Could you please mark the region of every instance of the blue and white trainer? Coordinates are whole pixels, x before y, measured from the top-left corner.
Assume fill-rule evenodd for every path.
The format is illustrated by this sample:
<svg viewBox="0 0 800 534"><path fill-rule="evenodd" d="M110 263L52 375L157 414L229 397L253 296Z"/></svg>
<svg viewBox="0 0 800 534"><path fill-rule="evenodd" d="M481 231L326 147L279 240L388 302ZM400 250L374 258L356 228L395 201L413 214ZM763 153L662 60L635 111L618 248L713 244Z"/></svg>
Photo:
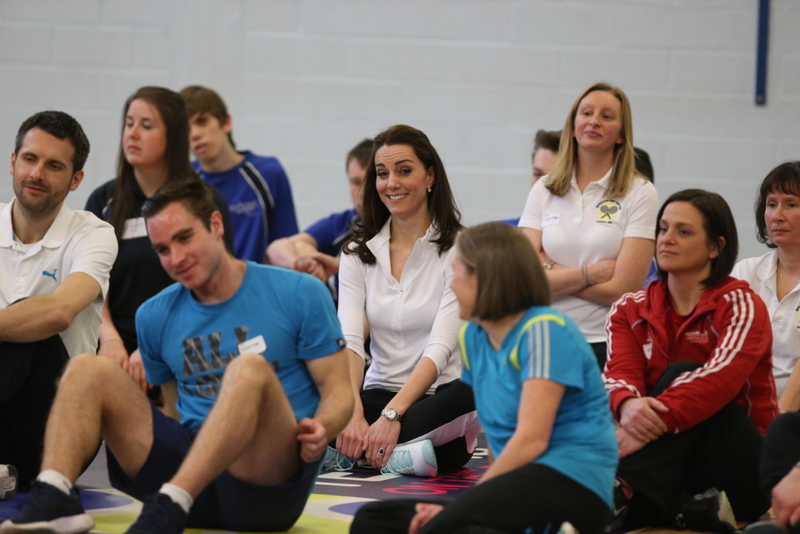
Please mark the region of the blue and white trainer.
<svg viewBox="0 0 800 534"><path fill-rule="evenodd" d="M384 474L412 475L426 477L435 477L438 472L437 462L433 445L430 439L396 446L393 451L386 466L380 470Z"/></svg>
<svg viewBox="0 0 800 534"><path fill-rule="evenodd" d="M165 493L156 493L145 500L141 514L133 525L127 530L125 534L182 534L188 519L188 514Z"/></svg>
<svg viewBox="0 0 800 534"><path fill-rule="evenodd" d="M323 469L327 470L344 471L349 471L353 469L356 462L352 459L342 454L334 448L327 446L323 462Z"/></svg>
<svg viewBox="0 0 800 534"><path fill-rule="evenodd" d="M18 514L0 524L0 534L80 534L90 531L94 526L95 522L84 510L81 504L76 491L72 489L69 495L47 483L35 481L29 495Z"/></svg>

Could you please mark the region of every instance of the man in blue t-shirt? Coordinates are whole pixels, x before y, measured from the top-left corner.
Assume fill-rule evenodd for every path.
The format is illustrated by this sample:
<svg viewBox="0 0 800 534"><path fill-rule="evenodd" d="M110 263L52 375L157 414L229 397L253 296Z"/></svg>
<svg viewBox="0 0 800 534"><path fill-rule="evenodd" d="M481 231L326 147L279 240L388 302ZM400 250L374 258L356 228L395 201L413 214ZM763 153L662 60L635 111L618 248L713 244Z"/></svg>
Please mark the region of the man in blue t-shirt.
<svg viewBox="0 0 800 534"><path fill-rule="evenodd" d="M237 151L232 136L232 119L223 100L216 92L205 87L195 85L184 88L180 93L187 105L187 111L190 118L190 148L196 160L192 163L199 176L219 189L228 201L234 230L234 255L240 259L264 263L267 246L277 239L297 234L298 228L292 194L287 175L277 158L256 155L249 151Z"/></svg>
<svg viewBox="0 0 800 534"><path fill-rule="evenodd" d="M81 355L70 362L59 387L47 431L43 468L19 514L0 525L0 533L40 529L49 532L86 532L95 524L84 511L72 485L102 438L107 446L109 477L114 487L146 500L141 515L127 533L182 532L184 527L252 531L287 531L300 516L320 468L325 447L348 423L353 405L342 333L325 286L310 276L239 260L226 251L222 218L208 190L200 184L168 184L145 203L142 210L150 238L164 268L176 282L142 305L137 315L137 334L148 380L163 387L166 415L151 407L145 395L121 367L108 359Z"/></svg>
<svg viewBox="0 0 800 534"><path fill-rule="evenodd" d="M373 139L364 139L347 154L346 165L350 192L353 208L320 219L301 233L274 241L267 249L267 255L271 264L310 274L326 283L339 272L339 252L352 235L352 227L359 223L363 191L362 187L373 150ZM332 287L336 291L335 283Z"/></svg>

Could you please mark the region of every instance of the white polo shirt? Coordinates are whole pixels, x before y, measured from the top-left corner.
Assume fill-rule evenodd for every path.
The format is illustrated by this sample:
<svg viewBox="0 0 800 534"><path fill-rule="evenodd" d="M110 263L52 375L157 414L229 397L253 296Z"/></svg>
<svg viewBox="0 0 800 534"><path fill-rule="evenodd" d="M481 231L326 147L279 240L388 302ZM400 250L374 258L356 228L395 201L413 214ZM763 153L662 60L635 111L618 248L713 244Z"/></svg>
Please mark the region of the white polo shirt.
<svg viewBox="0 0 800 534"><path fill-rule="evenodd" d="M731 276L748 282L752 290L759 295L766 305L771 319L773 338L772 353L773 371L776 383L778 398L782 394L790 374L800 358L800 285L793 288L782 301L778 301L776 290L777 250L773 250L762 256L743 260L734 267Z"/></svg>
<svg viewBox="0 0 800 534"><path fill-rule="evenodd" d="M349 348L364 358L364 317L365 311L370 328L372 363L365 376L364 389L377 388L397 391L403 386L421 358L427 357L434 363L440 375L428 391L432 394L437 386L461 377L461 360L457 334L463 322L459 317L459 306L450 285L453 275L452 262L455 255L455 246L440 256L437 245L431 241L439 237L431 225L424 237L418 239L398 281L392 276L390 256L390 218L378 234L366 244L376 257L376 262L371 265L364 264L357 255L341 254L339 277L340 289L338 308L338 315Z"/></svg>
<svg viewBox="0 0 800 534"><path fill-rule="evenodd" d="M64 204L43 239L36 243L25 245L15 239L11 216L14 199L10 204L0 204L0 310L23 298L52 294L61 282L74 272L82 272L91 276L100 284L101 292L94 301L77 315L69 327L60 334L70 357L85 353L95 354L96 350L103 303L108 287L108 277L116 255L118 246L112 226L86 211L72 211Z"/></svg>
<svg viewBox="0 0 800 534"><path fill-rule="evenodd" d="M536 229L542 231L542 247L552 261L567 267L577 267L605 260L617 260L624 238L635 237L654 240L659 201L654 185L640 176L635 177L625 196L611 199L605 194L610 181L612 169L599 181L590 183L582 194L573 175L568 193L561 197L555 195L545 188L546 177L538 181L530 191L519 226ZM568 315L577 325L589 343L606 342L605 323L609 307L597 304L572 296L565 296L553 299L552 306Z"/></svg>

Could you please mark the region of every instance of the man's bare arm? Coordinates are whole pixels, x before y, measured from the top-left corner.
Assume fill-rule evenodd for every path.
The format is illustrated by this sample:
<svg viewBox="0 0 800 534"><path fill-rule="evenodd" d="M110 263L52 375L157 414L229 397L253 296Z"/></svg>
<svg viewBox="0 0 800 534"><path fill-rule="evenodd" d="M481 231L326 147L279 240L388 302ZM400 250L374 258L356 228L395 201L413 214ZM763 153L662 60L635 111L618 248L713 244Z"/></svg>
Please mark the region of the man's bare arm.
<svg viewBox="0 0 800 534"><path fill-rule="evenodd" d="M91 276L82 272L76 272L69 275L52 294L31 297L0 310L0 341L17 342L32 342L50 337L67 329L77 315L100 295L101 285Z"/></svg>

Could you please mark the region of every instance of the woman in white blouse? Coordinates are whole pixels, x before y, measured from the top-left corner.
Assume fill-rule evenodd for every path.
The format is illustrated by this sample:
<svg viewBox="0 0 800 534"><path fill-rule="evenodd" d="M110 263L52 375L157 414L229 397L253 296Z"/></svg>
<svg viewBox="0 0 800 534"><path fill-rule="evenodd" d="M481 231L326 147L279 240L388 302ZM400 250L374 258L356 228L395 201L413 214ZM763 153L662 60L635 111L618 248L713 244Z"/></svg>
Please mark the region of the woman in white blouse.
<svg viewBox="0 0 800 534"><path fill-rule="evenodd" d="M796 365L800 357L800 161L789 161L774 168L765 178L760 185L755 207L757 239L772 249L761 257L745 259L736 265L731 275L747 282L766 304L771 318L773 338L772 352L773 370L781 412L800 410L800 366Z"/></svg>
<svg viewBox="0 0 800 534"><path fill-rule="evenodd" d="M325 457L327 468L349 469L358 461L386 472L434 477L438 470L458 469L470 459L479 429L471 389L459 381L461 365L457 334L461 325L457 301L450 287L456 234L463 226L440 158L424 133L408 126L396 125L376 136L374 150L364 182L362 225L355 229L353 240L343 249L340 266L340 291L338 313L348 345L351 363L351 379L357 396L353 418ZM372 365L365 372L364 315L370 328Z"/></svg>
<svg viewBox="0 0 800 534"><path fill-rule="evenodd" d="M605 323L609 307L624 294L641 289L653 257L656 217L659 207L657 192L652 184L635 171L633 129L629 100L622 90L599 82L584 90L574 102L563 129L559 157L551 173L537 182L531 190L519 225L538 253L546 272L553 299L552 306L570 316L592 347L602 370L606 360Z"/></svg>

